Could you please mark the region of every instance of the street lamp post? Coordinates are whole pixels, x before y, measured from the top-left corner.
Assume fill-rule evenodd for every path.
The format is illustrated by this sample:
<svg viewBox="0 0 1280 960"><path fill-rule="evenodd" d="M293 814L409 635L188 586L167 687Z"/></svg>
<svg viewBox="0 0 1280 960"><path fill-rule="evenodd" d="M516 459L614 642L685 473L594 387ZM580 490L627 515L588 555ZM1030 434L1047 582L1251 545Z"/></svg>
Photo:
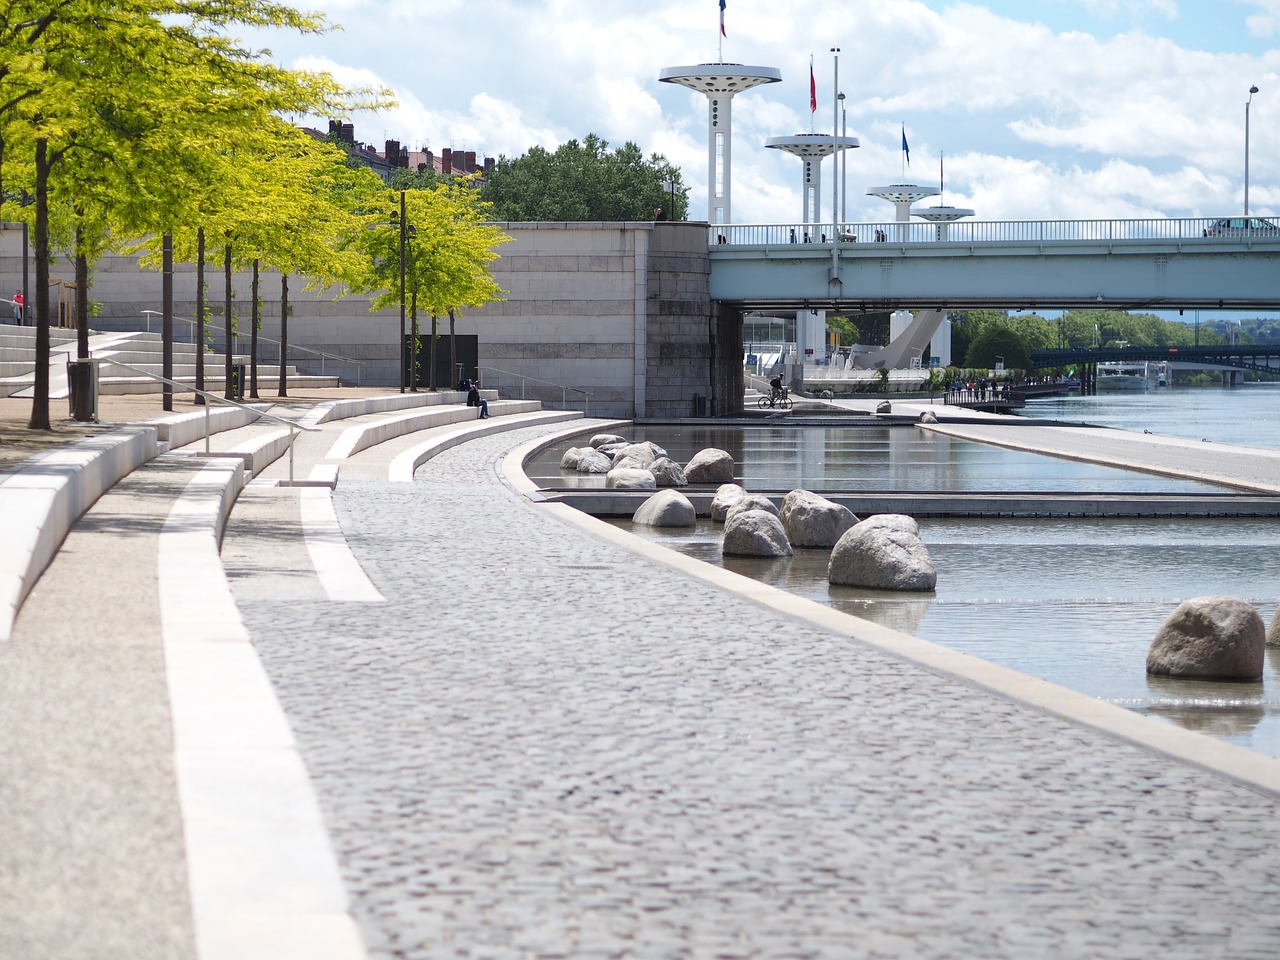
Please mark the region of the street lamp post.
<svg viewBox="0 0 1280 960"><path fill-rule="evenodd" d="M406 322L406 250L407 236L406 191L401 189L399 199L399 289L400 311L399 337L400 347L400 392L404 393L406 389L406 380L408 375L405 348Z"/></svg>
<svg viewBox="0 0 1280 960"><path fill-rule="evenodd" d="M665 180L663 185L669 193L670 199L667 213L668 219L675 220L675 200L676 182L674 177Z"/></svg>
<svg viewBox="0 0 1280 960"><path fill-rule="evenodd" d="M840 219L842 224L847 223L846 203L847 199L847 185L846 181L847 167L847 151L841 151L839 155L840 159ZM845 96L844 92L839 92L837 98L840 107L841 117L841 144L847 137L847 116L845 102Z"/></svg>
<svg viewBox="0 0 1280 960"><path fill-rule="evenodd" d="M1252 95L1260 91L1256 85L1251 85L1246 103L1245 118L1245 153L1244 176L1244 213L1247 218L1249 214L1249 112Z"/></svg>

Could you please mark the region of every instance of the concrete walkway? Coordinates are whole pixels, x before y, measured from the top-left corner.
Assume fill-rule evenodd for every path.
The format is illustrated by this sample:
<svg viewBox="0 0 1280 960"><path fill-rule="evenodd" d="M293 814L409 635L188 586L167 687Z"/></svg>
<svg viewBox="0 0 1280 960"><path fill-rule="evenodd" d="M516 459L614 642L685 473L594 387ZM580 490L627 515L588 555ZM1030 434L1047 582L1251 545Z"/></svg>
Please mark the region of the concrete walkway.
<svg viewBox="0 0 1280 960"><path fill-rule="evenodd" d="M389 480L390 463L426 440L418 435L377 453L386 463L343 466L331 498L338 531L378 598L335 599L299 535L301 499L258 505L272 488L249 485L231 518L221 553L238 620L286 718L291 747L302 759L356 941L327 909L294 908L284 942L266 917L259 938L200 909L202 891L289 904L288 865L249 843L214 844L192 860L189 810L179 797L165 681L162 602L60 566L97 553L100 530L115 527L126 551L146 555L159 517L135 518L160 486L191 481L179 463L99 501L103 511L34 589L0 663L0 957L512 957L1273 958L1280 950L1280 764L871 625L636 540L562 506L531 501L513 464L563 425L534 424L471 439L428 459L412 483ZM267 817L288 833L293 794L239 766L222 785L244 817ZM138 617L93 618L136 599ZM218 856L213 882L196 861Z"/></svg>

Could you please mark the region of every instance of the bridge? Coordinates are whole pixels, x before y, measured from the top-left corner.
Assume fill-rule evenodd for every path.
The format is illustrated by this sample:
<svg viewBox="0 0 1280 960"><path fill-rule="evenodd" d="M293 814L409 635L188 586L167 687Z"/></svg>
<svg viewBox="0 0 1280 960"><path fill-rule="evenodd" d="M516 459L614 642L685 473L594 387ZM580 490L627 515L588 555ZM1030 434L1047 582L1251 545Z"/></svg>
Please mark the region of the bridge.
<svg viewBox="0 0 1280 960"><path fill-rule="evenodd" d="M1030 355L1034 368L1048 368L1074 365L1080 367L1101 362L1167 361L1179 367L1232 368L1275 374L1280 374L1280 346L1221 345L1215 346L1142 347L1130 346L1119 348L1084 348L1032 351Z"/></svg>
<svg viewBox="0 0 1280 960"><path fill-rule="evenodd" d="M1123 310L1186 309L1280 309L1280 230L1221 232L1219 218L1141 219L927 223L898 221L840 224L710 225L710 297L739 310L829 310L841 313L876 312L904 309L990 309L1013 310L1099 308Z"/></svg>

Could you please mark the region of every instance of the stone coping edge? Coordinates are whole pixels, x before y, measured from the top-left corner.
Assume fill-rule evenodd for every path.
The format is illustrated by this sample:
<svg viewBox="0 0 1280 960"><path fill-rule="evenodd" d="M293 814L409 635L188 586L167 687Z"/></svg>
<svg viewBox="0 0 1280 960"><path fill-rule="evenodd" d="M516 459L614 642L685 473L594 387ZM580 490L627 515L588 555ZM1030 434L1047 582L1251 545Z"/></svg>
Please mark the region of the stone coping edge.
<svg viewBox="0 0 1280 960"><path fill-rule="evenodd" d="M388 481L393 482L412 482L416 470L424 463L441 453L471 439L528 426L546 424L583 419L580 411L540 411L538 412L490 416L490 423L481 423L477 420L469 421L466 426L434 437L398 454L391 462L388 468Z"/></svg>
<svg viewBox="0 0 1280 960"><path fill-rule="evenodd" d="M543 449L579 431L563 431L553 436L539 438L508 453L498 465L499 475L511 489L536 501L564 522L645 557L777 611L874 648L923 669L1129 743L1147 751L1205 771L1267 796L1280 799L1280 760L1157 720L1101 700L852 616L647 541L564 504L544 502L522 466Z"/></svg>
<svg viewBox="0 0 1280 960"><path fill-rule="evenodd" d="M156 425L122 426L91 437L84 438L30 458L11 473L0 475L0 541L5 545L0 557L0 641L8 640L22 603L56 554L74 523L116 482L156 456L160 448Z"/></svg>

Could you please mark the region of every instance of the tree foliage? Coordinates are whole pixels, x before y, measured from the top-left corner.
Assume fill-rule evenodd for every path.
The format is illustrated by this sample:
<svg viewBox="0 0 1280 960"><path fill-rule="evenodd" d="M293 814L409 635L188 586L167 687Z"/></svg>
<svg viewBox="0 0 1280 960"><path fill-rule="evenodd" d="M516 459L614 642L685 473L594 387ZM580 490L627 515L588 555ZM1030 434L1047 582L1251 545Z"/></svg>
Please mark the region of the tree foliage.
<svg viewBox="0 0 1280 960"><path fill-rule="evenodd" d="M653 219L656 208L663 208L669 219L681 219L688 213L687 191L682 182L680 171L662 156L656 153L645 159L639 147L631 141L612 151L604 140L591 133L582 141L570 140L552 152L536 145L518 159L500 158L486 176L483 195L492 206L492 215L497 221L514 222L560 221L643 221ZM673 207L669 181L675 184Z"/></svg>
<svg viewBox="0 0 1280 960"><path fill-rule="evenodd" d="M226 157L236 149L244 156L260 146L272 118L283 112L347 112L364 94L343 89L326 74L287 70L268 63L263 52L244 49L234 37L236 27L280 27L313 34L329 28L324 18L265 0L14 0L0 14L0 202L13 195L34 197L30 208L0 210L7 219L16 215L33 223L36 267L35 314L39 331L48 326L48 264L55 250L65 249L77 258L77 274L115 238L168 233L187 223L198 226L225 202L234 170ZM36 382L30 426L48 429L47 333L37 335ZM80 283L78 296L87 304L87 282Z"/></svg>

